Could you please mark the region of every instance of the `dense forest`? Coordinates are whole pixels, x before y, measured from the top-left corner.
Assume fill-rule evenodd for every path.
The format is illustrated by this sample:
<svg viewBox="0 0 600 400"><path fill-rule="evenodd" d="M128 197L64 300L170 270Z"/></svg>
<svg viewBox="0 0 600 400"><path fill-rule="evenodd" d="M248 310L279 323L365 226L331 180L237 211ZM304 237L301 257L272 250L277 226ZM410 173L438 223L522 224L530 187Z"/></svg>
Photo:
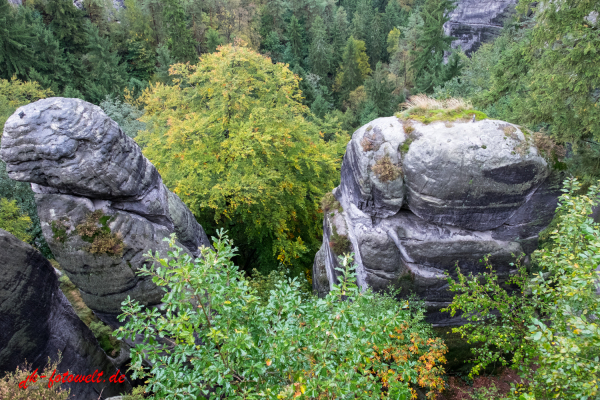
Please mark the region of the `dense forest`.
<svg viewBox="0 0 600 400"><path fill-rule="evenodd" d="M172 290L169 320L129 299L122 309L129 319L117 336L147 334L150 325L178 341L177 356L167 359L153 340L132 351L134 378L150 376L151 391L159 398L179 398L190 393L187 381L175 377L184 370L198 381L206 379L223 397L314 398L417 398L417 382L430 399L449 385L444 373L446 346L425 321L422 301L399 302L390 295L360 292L350 254L340 258L340 281L323 300L309 296L312 264L323 237L323 211L337 206L330 192L340 181L340 164L351 134L360 126L406 109L411 96L423 94L442 103L452 99L478 114L518 125L531 134L553 168L568 179L553 222L541 235L541 245L527 265L515 264L509 291L491 271L476 278L459 273L447 283L456 296L445 311L469 315L469 322L452 330L475 347L467 369L456 373L472 384L475 375L509 365L520 375L504 398L523 400L559 398L597 399L600 378L597 279L600 229L588 216L597 211L600 170L600 29L598 0L521 1L498 37L466 55L443 30L457 4L451 0L77 0L23 0L21 4L0 0L0 127L19 106L53 96L79 98L100 106L139 146L160 173L167 187L179 196L215 242L217 252L204 248L203 259L155 260L180 272L141 270ZM0 227L37 248L50 260L53 256L42 234L33 193L28 183L9 180L4 162L0 161ZM94 332L107 352L119 348L108 327L93 319L86 307L89 321L101 327ZM213 314L192 307L190 293L213 292ZM500 392L480 390L468 398L501 398ZM151 357L155 369L144 370L144 357ZM193 346L199 331L207 346ZM301 279L281 284L281 277ZM202 282L198 270L211 278Z"/></svg>

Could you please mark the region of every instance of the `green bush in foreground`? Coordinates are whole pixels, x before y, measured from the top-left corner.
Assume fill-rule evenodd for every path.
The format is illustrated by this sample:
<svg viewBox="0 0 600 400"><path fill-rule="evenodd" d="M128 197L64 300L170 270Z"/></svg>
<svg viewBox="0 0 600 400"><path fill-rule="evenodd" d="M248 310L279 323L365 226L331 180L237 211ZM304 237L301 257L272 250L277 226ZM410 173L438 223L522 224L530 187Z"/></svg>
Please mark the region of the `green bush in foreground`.
<svg viewBox="0 0 600 400"><path fill-rule="evenodd" d="M459 273L457 282L450 278L450 289L457 293L449 309L453 315L462 310L470 323L452 329L472 341L484 344L475 354L477 366L472 371L476 373L490 363L499 361L507 365L507 358L512 357L512 365L530 384L527 390L538 399L597 399L599 395L600 371L600 329L597 322L600 311L599 281L600 247L600 226L589 217L594 206L598 204L599 185L592 186L586 195L576 196L582 185L575 179L565 181L564 193L560 198L557 210L558 224L550 234L551 244L533 253L533 259L540 269L539 273L528 274L525 268L520 266L517 274L511 280L520 290L508 293L493 273L467 277Z"/></svg>
<svg viewBox="0 0 600 400"><path fill-rule="evenodd" d="M141 275L151 275L156 284L166 289L162 309L146 308L129 298L123 304L123 313L119 318L127 324L116 332L119 338L143 335L143 342L131 350L133 378L147 377L148 389L156 399L243 398L311 398L336 399L349 397L358 399L375 398L405 399L416 398L416 387L426 387L430 398L443 388L442 378L445 346L441 340L432 338L422 321L422 313L411 317L408 305L384 300L370 291L362 292L355 282L351 254L340 257L344 279L323 299L313 298L302 300L300 285L296 280L280 281L271 292L266 305L262 303L244 275L231 261L235 251L230 240L221 231L214 244L215 250L202 248L202 257L194 260L176 246L167 259L159 258L158 254L148 255L160 266L140 269ZM150 362L151 367L145 368L144 358ZM174 237L169 244L174 247Z"/></svg>

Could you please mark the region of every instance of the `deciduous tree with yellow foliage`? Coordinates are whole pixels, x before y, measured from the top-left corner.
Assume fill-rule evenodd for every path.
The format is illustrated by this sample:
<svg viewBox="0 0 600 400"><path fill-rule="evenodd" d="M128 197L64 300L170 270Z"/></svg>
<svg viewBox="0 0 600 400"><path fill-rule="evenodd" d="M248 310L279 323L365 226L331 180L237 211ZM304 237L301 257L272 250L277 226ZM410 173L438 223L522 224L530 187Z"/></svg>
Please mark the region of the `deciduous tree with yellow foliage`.
<svg viewBox="0 0 600 400"><path fill-rule="evenodd" d="M197 65L179 64L171 67L171 74L177 78L173 87L158 83L146 90L140 99L145 106L146 114L143 118L149 128L137 137L147 157L156 165L167 185L179 195L209 232L218 227L225 227L240 246L240 254L245 270L254 267L266 272L281 262L290 266L306 265L319 247L322 233L319 200L325 192L332 189L339 174L337 169L346 139L341 135L326 143L317 125L304 118L311 112L301 103L302 95L299 89L299 79L286 65L273 63L267 58L243 46L228 45L218 48L216 53L204 54Z"/></svg>

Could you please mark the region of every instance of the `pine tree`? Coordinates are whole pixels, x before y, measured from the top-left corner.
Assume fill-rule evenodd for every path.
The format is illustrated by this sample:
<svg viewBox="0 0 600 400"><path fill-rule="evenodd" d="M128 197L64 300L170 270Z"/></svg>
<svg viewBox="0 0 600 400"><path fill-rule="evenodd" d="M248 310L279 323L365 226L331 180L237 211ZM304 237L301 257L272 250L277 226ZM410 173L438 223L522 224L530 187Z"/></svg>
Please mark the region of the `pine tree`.
<svg viewBox="0 0 600 400"><path fill-rule="evenodd" d="M371 28L372 21L375 13L370 0L358 0L356 10L353 15L352 26L352 35L355 39L364 41L367 43Z"/></svg>
<svg viewBox="0 0 600 400"><path fill-rule="evenodd" d="M332 64L337 67L341 63L343 50L349 37L349 26L347 14L343 7L338 7L333 18L333 22L329 31L330 33L330 42L332 43L333 51Z"/></svg>
<svg viewBox="0 0 600 400"><path fill-rule="evenodd" d="M387 5L385 11L386 27L386 31L389 33L393 28L407 25L409 13L404 10L400 5L399 0L390 0Z"/></svg>
<svg viewBox="0 0 600 400"><path fill-rule="evenodd" d="M282 60L285 48L282 44L278 33L274 31L271 31L262 43L262 47L265 53L269 55L273 62L278 62Z"/></svg>
<svg viewBox="0 0 600 400"><path fill-rule="evenodd" d="M28 69L32 64L34 59L34 54L30 45L34 38L32 32L25 24L22 18L19 18L15 9L9 4L7 0L0 0L0 78L9 78L16 74L18 77L25 77Z"/></svg>
<svg viewBox="0 0 600 400"><path fill-rule="evenodd" d="M366 41L367 49L372 68L384 57L387 58L385 50L386 35L387 35L384 16L378 12L372 19L368 32Z"/></svg>
<svg viewBox="0 0 600 400"><path fill-rule="evenodd" d="M83 53L87 40L87 33L84 27L85 16L84 12L75 7L71 0L48 0L43 10L51 20L50 27L55 36L59 41L64 50L71 53Z"/></svg>
<svg viewBox="0 0 600 400"><path fill-rule="evenodd" d="M173 58L179 62L195 62L199 56L196 50L197 44L193 37L190 29L188 28L185 10L180 0L162 0L163 8L163 19L166 24L167 42Z"/></svg>
<svg viewBox="0 0 600 400"><path fill-rule="evenodd" d="M327 41L327 34L325 25L321 17L317 16L314 21L311 30L312 39L309 51L309 60L311 67L313 73L325 77L330 72L332 57L332 50L330 45Z"/></svg>
<svg viewBox="0 0 600 400"><path fill-rule="evenodd" d="M290 50L294 58L299 62L303 61L304 55L304 39L303 34L304 30L302 26L294 14L293 14L287 27L287 32L288 42L290 46Z"/></svg>
<svg viewBox="0 0 600 400"><path fill-rule="evenodd" d="M336 77L335 86L335 91L342 93L343 98L347 97L349 93L362 84L364 80L371 72L368 57L366 53L366 46L364 41L356 40L352 35L348 40L343 54L339 72Z"/></svg>
<svg viewBox="0 0 600 400"><path fill-rule="evenodd" d="M431 92L434 86L443 80L442 74L443 52L450 50L450 44L455 38L445 35L443 26L449 19L449 14L455 7L454 0L426 0L421 13L424 23L421 34L417 40L418 51L413 51L412 69L416 72L419 83L419 91Z"/></svg>
<svg viewBox="0 0 600 400"><path fill-rule="evenodd" d="M392 114L395 105L393 101L393 97L392 93L395 88L394 82L389 79L389 70L380 62L378 62L375 70L372 75L365 80L365 89L368 95L368 99L372 101L376 109L378 117L383 116L388 116Z"/></svg>
<svg viewBox="0 0 600 400"><path fill-rule="evenodd" d="M98 105L108 95L121 92L127 83L126 65L120 63L120 58L117 53L111 50L111 44L108 38L102 37L99 32L97 27L88 21L85 27L88 37L88 43L86 47L87 52L84 57L85 78L82 83L85 93L86 99Z"/></svg>
<svg viewBox="0 0 600 400"><path fill-rule="evenodd" d="M167 84L172 80L169 74L169 69L171 65L175 63L175 60L171 57L171 53L166 45L161 45L156 49L157 57L157 66L155 72L160 82Z"/></svg>
<svg viewBox="0 0 600 400"><path fill-rule="evenodd" d="M211 53L215 52L218 46L222 44L223 44L223 39L220 35L218 31L217 31L211 27L210 26L206 33L206 46L209 53Z"/></svg>

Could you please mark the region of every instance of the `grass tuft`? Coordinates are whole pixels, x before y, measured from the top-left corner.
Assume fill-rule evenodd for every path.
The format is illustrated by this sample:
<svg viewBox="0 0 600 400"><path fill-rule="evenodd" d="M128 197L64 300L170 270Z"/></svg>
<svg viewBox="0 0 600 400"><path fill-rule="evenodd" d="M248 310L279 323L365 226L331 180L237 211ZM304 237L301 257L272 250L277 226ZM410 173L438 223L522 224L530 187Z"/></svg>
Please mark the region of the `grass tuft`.
<svg viewBox="0 0 600 400"><path fill-rule="evenodd" d="M459 98L452 98L444 100L434 99L422 94L420 95L412 96L409 100L400 106L405 110L395 115L402 120L415 120L427 124L438 121L446 121L446 126L450 127L448 123L454 121L470 121L474 115L476 121L486 119L487 115L479 111L472 109L472 105L469 102Z"/></svg>
<svg viewBox="0 0 600 400"><path fill-rule="evenodd" d="M392 163L390 157L386 153L386 155L376 161L376 162L371 168L374 174L376 175L380 182L387 182L395 180L403 173L401 167L396 165ZM411 144L409 142L408 146Z"/></svg>

